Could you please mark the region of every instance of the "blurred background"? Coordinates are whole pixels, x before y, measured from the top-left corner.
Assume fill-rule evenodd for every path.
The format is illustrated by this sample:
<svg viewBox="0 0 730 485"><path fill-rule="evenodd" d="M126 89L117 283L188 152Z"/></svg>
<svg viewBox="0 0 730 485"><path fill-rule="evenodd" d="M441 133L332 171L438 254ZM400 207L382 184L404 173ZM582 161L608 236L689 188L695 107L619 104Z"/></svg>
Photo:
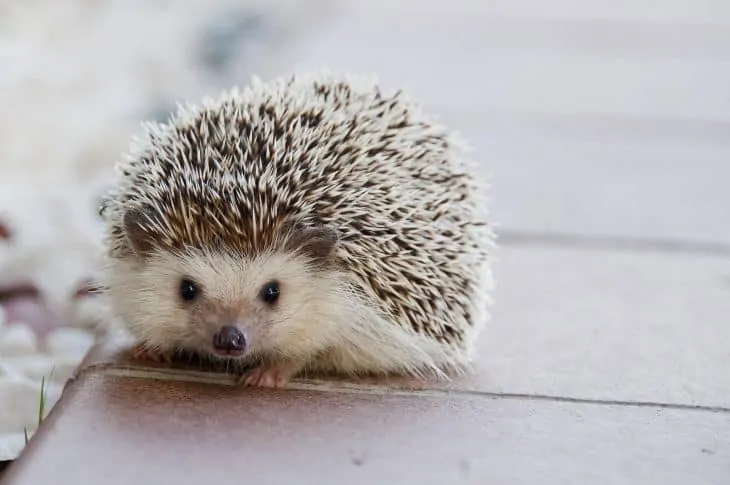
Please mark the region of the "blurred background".
<svg viewBox="0 0 730 485"><path fill-rule="evenodd" d="M626 247L721 255L730 255L730 158L730 3L726 0L399 0L152 0L102 1L0 0L0 302L5 314L0 350L0 401L13 410L0 417L0 459L11 459L24 445L23 430L36 426L39 382L54 368L51 402L93 339L93 327L104 314L84 285L95 276L101 234L97 208L115 161L144 119L164 119L178 101L198 99L249 79L320 68L378 75L385 86L405 87L470 141L492 180L493 215L503 245L590 245L607 248ZM518 303L519 297L505 292L502 301ZM717 282L728 285L730 276L717 272ZM716 363L730 360L726 351L718 351ZM711 340L728 334L714 330L705 335ZM58 325L73 327L58 333Z"/></svg>

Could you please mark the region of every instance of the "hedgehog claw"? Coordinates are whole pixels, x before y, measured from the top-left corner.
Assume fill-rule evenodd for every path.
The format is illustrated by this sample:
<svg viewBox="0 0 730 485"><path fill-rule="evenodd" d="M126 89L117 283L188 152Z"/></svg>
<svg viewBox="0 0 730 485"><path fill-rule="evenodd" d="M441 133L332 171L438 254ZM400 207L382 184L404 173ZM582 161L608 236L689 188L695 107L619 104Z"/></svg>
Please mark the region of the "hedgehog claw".
<svg viewBox="0 0 730 485"><path fill-rule="evenodd" d="M130 351L131 358L135 360L152 362L162 364L170 364L172 361L172 356L170 352L163 351L159 349L151 348L147 347L142 344L136 344Z"/></svg>
<svg viewBox="0 0 730 485"><path fill-rule="evenodd" d="M267 366L262 365L242 375L238 382L248 387L254 387L274 389L279 389L285 387L294 372L291 367L279 364Z"/></svg>

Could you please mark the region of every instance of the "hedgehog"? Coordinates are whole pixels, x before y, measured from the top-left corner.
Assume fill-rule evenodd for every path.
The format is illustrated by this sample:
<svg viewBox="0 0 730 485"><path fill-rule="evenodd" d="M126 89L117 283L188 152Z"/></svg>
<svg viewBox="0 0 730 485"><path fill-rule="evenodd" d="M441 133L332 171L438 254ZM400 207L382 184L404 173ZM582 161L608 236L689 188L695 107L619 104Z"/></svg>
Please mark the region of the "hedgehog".
<svg viewBox="0 0 730 485"><path fill-rule="evenodd" d="M318 72L263 81L255 77L245 88L236 87L196 104L181 103L166 122L143 123L144 129L117 163L117 174L104 206L107 251L106 284L112 310L135 340L134 356L168 361L179 351L223 362L239 370L240 385L281 388L298 375L312 371L350 376L373 375L450 378L468 369L475 356L475 340L489 318L492 285L491 256L496 239L487 218L485 188L467 154L467 144L428 115L402 90L386 93L376 79Z"/></svg>

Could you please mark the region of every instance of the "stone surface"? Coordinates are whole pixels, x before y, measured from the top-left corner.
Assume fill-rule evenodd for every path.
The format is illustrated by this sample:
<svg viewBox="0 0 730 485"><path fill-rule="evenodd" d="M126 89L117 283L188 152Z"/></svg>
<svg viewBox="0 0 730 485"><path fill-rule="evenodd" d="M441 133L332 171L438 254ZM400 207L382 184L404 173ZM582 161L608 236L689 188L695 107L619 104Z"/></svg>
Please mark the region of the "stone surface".
<svg viewBox="0 0 730 485"><path fill-rule="evenodd" d="M11 322L0 328L0 400L3 404L3 411L0 415L0 461L16 458L25 445L25 433L32 437L41 420L53 407L60 397L64 385L72 376L78 365L82 360L90 343L94 338L92 332L70 329L57 329L48 334L47 342L51 343L52 353L36 346L36 336L31 328L21 323ZM45 412L40 416L41 400Z"/></svg>
<svg viewBox="0 0 730 485"><path fill-rule="evenodd" d="M94 339L92 332L72 329L54 329L47 335L46 344L50 343L51 353L38 346L38 339L33 329L21 322L10 322L0 327L0 400L3 404L3 411L0 415L0 461L15 458L25 445L25 433L32 436L39 424L41 401L43 401L44 415L50 411L58 400L65 383L72 375Z"/></svg>
<svg viewBox="0 0 730 485"><path fill-rule="evenodd" d="M730 474L730 413L680 411L668 408L577 404L562 402L497 399L475 394L395 394L384 389L365 393L318 389L273 392L209 384L117 377L100 371L76 380L17 466L11 466L4 482L8 485L43 483L61 476L69 483L98 483L102 476L109 485L141 482L192 483L227 481L232 476L270 483L302 482L367 484L376 483L513 483L576 484L655 483L664 485L694 483L721 484ZM99 435L115 446L99 446ZM134 462L138 466L118 466Z"/></svg>
<svg viewBox="0 0 730 485"><path fill-rule="evenodd" d="M730 79L730 9L724 1L703 2L701 8L690 0L640 6L623 2L615 3L562 1L545 6L531 0L519 2L406 2L393 9L382 3L359 2L330 25L289 53L291 68L310 69L326 66L336 71L375 72L387 86L408 88L425 104L425 108L464 133L476 149L474 155L493 176L494 218L505 230L721 243L730 246L730 226L725 208L730 205L730 195L723 182L730 177L730 143L730 98L725 91Z"/></svg>
<svg viewBox="0 0 730 485"><path fill-rule="evenodd" d="M730 11L714 23L660 22L631 23L605 20L544 18L534 15L510 15L485 12L466 13L456 4L445 8L442 3L440 9L420 8L414 5L391 10L363 7L350 10L333 25L300 47L293 57L297 65L308 68L324 64L337 69L376 71L385 82L408 85L435 109L458 109L481 115L493 110L544 113L621 114L651 119L659 117L730 122L730 101L723 93L730 71L726 61L730 53L727 42L730 37ZM458 23L458 35L451 34ZM440 69L432 69L436 61Z"/></svg>
<svg viewBox="0 0 730 485"><path fill-rule="evenodd" d="M42 340L50 331L64 324L64 320L59 316L58 312L53 311L47 303L37 296L22 296L5 299L0 298L0 307L4 309L9 324L21 323L31 329L38 338L38 340ZM37 347L37 342L32 345ZM22 329L17 332L23 332Z"/></svg>
<svg viewBox="0 0 730 485"><path fill-rule="evenodd" d="M354 0L347 3L351 11L359 12L398 11L410 14L426 13L449 14L461 14L462 20L476 17L505 16L544 19L567 19L581 21L589 21L593 19L621 21L626 23L641 22L651 25L656 24L680 23L692 25L730 25L730 6L723 0L704 0L700 2L693 0L646 0L638 4L632 0L615 0L611 2L600 0L553 0L549 3L533 0L493 0L486 2L479 0L453 0L446 2L439 0L399 0L396 10L390 0ZM554 32L555 36L561 32Z"/></svg>
<svg viewBox="0 0 730 485"><path fill-rule="evenodd" d="M0 355L5 356L13 356L36 353L38 345L36 334L32 328L23 322L18 322L10 324L3 328L2 335L0 339Z"/></svg>
<svg viewBox="0 0 730 485"><path fill-rule="evenodd" d="M475 139L476 155L492 173L493 215L506 231L543 234L574 234L594 237L680 241L695 244L725 245L725 251L730 253L730 224L723 224L730 198L722 180L730 180L730 148L700 147L668 140L664 143L649 143L639 140L628 142L548 139L544 137L520 135L504 130L480 130L476 123L463 131Z"/></svg>
<svg viewBox="0 0 730 485"><path fill-rule="evenodd" d="M39 396L40 396L40 386L31 380L17 374L11 375L5 374L0 379L0 394L3 398L3 412L0 418L0 433L17 433L22 432L24 427L37 425ZM8 459L6 455L0 459Z"/></svg>
<svg viewBox="0 0 730 485"><path fill-rule="evenodd" d="M521 247L502 249L496 271L500 276L496 291L493 320L485 331L479 345L481 354L476 382L460 384L465 388L502 392L545 394L582 398L630 400L730 407L730 347L730 325L726 324L730 309L730 258L607 250Z"/></svg>
<svg viewBox="0 0 730 485"><path fill-rule="evenodd" d="M25 433L0 433L0 456L5 457L13 457L18 455L21 450L25 447L26 441L26 437ZM32 437L32 433L28 433L28 438ZM2 470L0 467L0 473Z"/></svg>
<svg viewBox="0 0 730 485"><path fill-rule="evenodd" d="M93 335L86 331L75 328L66 327L64 328L59 328L46 339L45 346L46 351L51 354L57 356L61 356L68 355L79 358L83 357L88 351L94 343L94 339Z"/></svg>
<svg viewBox="0 0 730 485"><path fill-rule="evenodd" d="M36 386L39 390L41 380L45 378L49 378L54 371L54 367L61 363L59 359L48 355L36 352L30 352L26 354L18 356L3 356L2 362L3 368L7 370L8 375L22 376L29 379L33 382L39 384ZM80 359L74 359L77 365Z"/></svg>

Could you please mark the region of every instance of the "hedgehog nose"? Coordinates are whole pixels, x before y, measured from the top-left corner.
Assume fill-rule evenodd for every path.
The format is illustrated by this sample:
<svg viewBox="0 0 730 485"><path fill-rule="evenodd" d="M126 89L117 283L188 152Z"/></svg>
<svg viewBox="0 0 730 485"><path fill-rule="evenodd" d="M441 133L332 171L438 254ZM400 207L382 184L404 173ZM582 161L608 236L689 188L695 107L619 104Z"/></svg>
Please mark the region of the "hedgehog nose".
<svg viewBox="0 0 730 485"><path fill-rule="evenodd" d="M223 326L217 331L213 337L213 348L219 353L229 355L235 355L240 354L246 349L246 339L244 334L241 330L234 326Z"/></svg>

